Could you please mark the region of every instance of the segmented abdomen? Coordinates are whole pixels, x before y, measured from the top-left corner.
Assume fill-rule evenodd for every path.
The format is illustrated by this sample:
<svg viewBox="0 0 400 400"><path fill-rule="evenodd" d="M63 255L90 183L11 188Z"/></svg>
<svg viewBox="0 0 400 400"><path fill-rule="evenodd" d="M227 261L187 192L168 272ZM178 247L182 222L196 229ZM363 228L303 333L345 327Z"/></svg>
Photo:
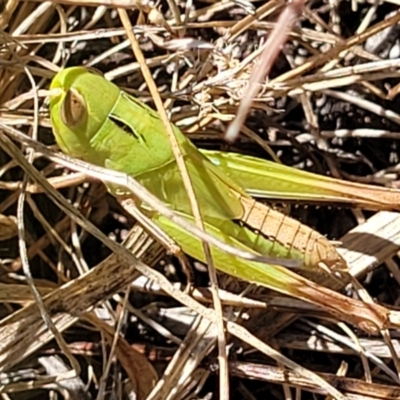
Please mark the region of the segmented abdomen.
<svg viewBox="0 0 400 400"><path fill-rule="evenodd" d="M345 261L339 254L334 246L323 236L314 230L296 220L285 215L267 206L248 198L241 197L241 201L244 207L244 214L242 220L253 229L260 232L267 238L287 248L287 257L290 258L292 254L297 259L300 252L304 266L313 269L320 267L324 265L331 270L346 270L347 266Z"/></svg>

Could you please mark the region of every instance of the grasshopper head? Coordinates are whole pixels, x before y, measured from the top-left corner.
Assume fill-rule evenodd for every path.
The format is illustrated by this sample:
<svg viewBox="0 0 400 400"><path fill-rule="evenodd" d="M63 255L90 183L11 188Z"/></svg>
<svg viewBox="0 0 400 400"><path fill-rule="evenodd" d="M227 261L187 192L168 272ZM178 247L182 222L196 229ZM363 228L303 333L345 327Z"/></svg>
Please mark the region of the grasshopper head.
<svg viewBox="0 0 400 400"><path fill-rule="evenodd" d="M119 88L98 74L94 73L83 67L71 67L58 72L52 80L50 88L50 112L54 135L61 150L67 154L90 161L91 145L97 133L104 123L119 97Z"/></svg>

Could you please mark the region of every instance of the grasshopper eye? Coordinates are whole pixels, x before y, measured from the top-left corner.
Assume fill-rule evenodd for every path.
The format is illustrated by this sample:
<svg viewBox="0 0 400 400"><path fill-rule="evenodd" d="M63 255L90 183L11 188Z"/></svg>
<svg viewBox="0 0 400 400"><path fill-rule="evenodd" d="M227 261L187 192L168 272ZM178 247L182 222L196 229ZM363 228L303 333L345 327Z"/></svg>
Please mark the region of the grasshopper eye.
<svg viewBox="0 0 400 400"><path fill-rule="evenodd" d="M85 119L87 115L87 111L85 101L83 97L79 93L79 92L73 89L69 89L66 94L61 109L61 119L64 124L69 127L73 128L82 123Z"/></svg>

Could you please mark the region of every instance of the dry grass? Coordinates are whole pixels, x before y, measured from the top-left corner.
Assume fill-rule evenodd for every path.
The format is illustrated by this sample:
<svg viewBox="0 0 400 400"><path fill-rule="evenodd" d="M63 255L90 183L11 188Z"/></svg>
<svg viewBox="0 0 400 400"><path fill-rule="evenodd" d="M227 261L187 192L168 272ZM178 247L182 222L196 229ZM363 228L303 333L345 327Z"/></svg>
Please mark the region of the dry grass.
<svg viewBox="0 0 400 400"><path fill-rule="evenodd" d="M396 355L399 349L397 330L383 330L374 338L315 307L221 275L218 293L229 321L226 325L230 357L217 361L217 314L210 306L212 295L208 287L208 276L196 262L195 289L188 295L180 265L135 224L127 211L110 196L99 182L71 172L59 160L53 161L1 140L0 216L1 260L0 380L3 398L127 399L131 397L159 399L212 398L218 397L218 366L228 371L230 388L222 387L219 395L235 399L299 399L318 398L367 399L399 399L400 365ZM222 136L233 118L274 22L285 7L285 2L216 1L164 2L156 8L143 1L116 1L114 5L126 9L145 59L171 121L178 125L199 146L280 159L283 163L323 174L387 186L397 186L399 158L397 144L400 120L398 95L399 58L389 58L396 52L399 15L396 3L318 2L306 4L249 113L240 138L229 147ZM60 67L84 64L103 71L106 77L145 101L152 100L132 50L121 19L126 11L116 10L110 2L76 1L33 2L9 0L1 3L0 123L17 129L48 145L53 144L45 96L51 78ZM374 215L357 210L313 207L291 209L292 214L328 237L342 242L341 251L352 273L362 284L326 281L322 275L312 278L350 296L383 303L393 310L390 316L391 326L399 326L397 306L400 280L397 255L400 244L400 221L398 213L381 212ZM36 173L28 158L41 173L39 184L27 182L20 168ZM64 187L58 192L45 183L47 178L54 185ZM29 270L38 293L33 297ZM71 200L73 208L58 193Z"/></svg>

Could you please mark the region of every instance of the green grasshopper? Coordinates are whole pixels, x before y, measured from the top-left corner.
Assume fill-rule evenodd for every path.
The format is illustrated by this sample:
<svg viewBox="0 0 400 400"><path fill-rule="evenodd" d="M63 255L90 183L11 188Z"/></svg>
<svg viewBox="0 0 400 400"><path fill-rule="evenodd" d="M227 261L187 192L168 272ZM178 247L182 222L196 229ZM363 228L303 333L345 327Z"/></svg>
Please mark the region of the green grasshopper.
<svg viewBox="0 0 400 400"><path fill-rule="evenodd" d="M390 202L399 196L399 192L343 182L315 175L256 158L232 153L200 150L174 125L173 129L180 147L194 190L206 231L239 249L279 258L287 258L299 260L304 268L314 270L320 266L336 269L346 269L346 264L333 245L323 236L297 221L253 200L252 195L259 197L281 197L282 191L286 192L286 198L305 198L304 193L312 193L316 199L347 202L373 208L390 207ZM82 67L74 67L60 71L53 79L51 85L50 111L53 129L57 143L63 152L91 163L128 174L133 177L151 192L189 222L194 222L189 201L163 124L156 112L99 75ZM279 265L268 265L235 257L212 246L211 251L215 268L236 277L328 307L332 313L348 314L348 304L336 293L323 288ZM138 206L189 255L201 261L206 262L201 241L153 210L149 210L143 203ZM109 190L116 196L135 196L122 188L108 185ZM320 298L322 288L337 299L337 304ZM285 188L279 190L279 183Z"/></svg>

